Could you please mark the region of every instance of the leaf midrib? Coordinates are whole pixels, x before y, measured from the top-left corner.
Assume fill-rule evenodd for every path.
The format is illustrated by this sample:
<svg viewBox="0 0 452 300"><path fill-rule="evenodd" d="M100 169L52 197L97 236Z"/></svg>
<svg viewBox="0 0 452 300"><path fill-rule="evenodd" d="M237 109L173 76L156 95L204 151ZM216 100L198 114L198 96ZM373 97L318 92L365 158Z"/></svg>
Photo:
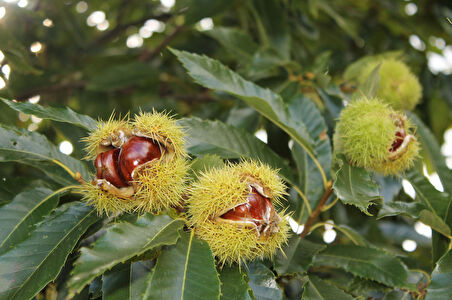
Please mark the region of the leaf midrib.
<svg viewBox="0 0 452 300"><path fill-rule="evenodd" d="M187 272L189 259L192 242L194 235L194 230L195 232L194 228L191 232L188 246L187 251L186 259L185 261L183 278L182 282L181 293L181 298L179 299L183 300L184 296L184 292L186 279L186 274Z"/></svg>
<svg viewBox="0 0 452 300"><path fill-rule="evenodd" d="M16 285L17 290L12 296L13 299L15 296L24 285L29 281L42 265L55 250L62 242L64 240L83 222L90 216L94 213L94 210L91 210L91 211L71 228L63 237L51 250L36 268L21 285L17 286Z"/></svg>
<svg viewBox="0 0 452 300"><path fill-rule="evenodd" d="M21 222L18 222L11 231L5 238L1 244L0 242L0 249L11 236L24 221L37 209L44 203L51 198L55 196L65 190L67 188L63 188L56 191L55 191L42 200L25 215L21 220Z"/></svg>

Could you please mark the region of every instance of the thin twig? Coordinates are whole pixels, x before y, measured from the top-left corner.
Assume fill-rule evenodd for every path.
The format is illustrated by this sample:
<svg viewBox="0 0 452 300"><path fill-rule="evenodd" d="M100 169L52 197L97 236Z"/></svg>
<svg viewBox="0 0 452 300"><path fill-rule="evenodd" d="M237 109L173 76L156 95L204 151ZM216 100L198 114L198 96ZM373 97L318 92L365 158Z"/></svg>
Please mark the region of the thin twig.
<svg viewBox="0 0 452 300"><path fill-rule="evenodd" d="M170 34L155 48L151 51L149 52L144 50L140 57L140 61L146 62L147 61L154 57L158 54L165 48L166 48L171 41L183 30L184 26L185 25L181 25L176 27L174 31Z"/></svg>
<svg viewBox="0 0 452 300"><path fill-rule="evenodd" d="M303 238L310 233L310 230L315 220L317 219L321 212L323 207L327 201L333 190L332 187L332 183L330 180L327 184L324 194L322 198L316 208L310 216L304 225L303 231L301 232L300 237Z"/></svg>

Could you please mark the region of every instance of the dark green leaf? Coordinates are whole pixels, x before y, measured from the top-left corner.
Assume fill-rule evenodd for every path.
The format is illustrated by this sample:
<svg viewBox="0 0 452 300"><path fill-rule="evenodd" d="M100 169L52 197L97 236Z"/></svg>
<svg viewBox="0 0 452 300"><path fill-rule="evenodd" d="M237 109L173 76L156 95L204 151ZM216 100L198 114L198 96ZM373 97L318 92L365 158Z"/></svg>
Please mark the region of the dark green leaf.
<svg viewBox="0 0 452 300"><path fill-rule="evenodd" d="M113 91L130 86L144 84L154 79L155 79L156 71L152 65L137 61L121 65L114 65L94 75L90 80L86 88L93 91Z"/></svg>
<svg viewBox="0 0 452 300"><path fill-rule="evenodd" d="M298 236L293 236L289 241L288 245L284 249L284 255L280 250L276 257L275 269L279 275L290 273L302 273L306 272L311 263L313 258L318 252L322 250L326 247L325 245L317 244L305 239L303 239Z"/></svg>
<svg viewBox="0 0 452 300"><path fill-rule="evenodd" d="M196 155L211 154L215 154L225 158L239 158L243 157L250 158L264 162L275 168L279 169L280 174L289 182L294 182L291 170L287 163L264 143L254 136L244 131L225 124L218 121L205 121L195 118L187 118L179 121L179 124L186 128L187 134L187 148L189 152Z"/></svg>
<svg viewBox="0 0 452 300"><path fill-rule="evenodd" d="M223 12L228 9L229 6L233 5L235 1L227 0L219 0L214 2L207 0L190 0L188 1L182 1L177 3L177 8L181 9L188 8L185 14L185 25L189 26L193 24L206 17L212 17Z"/></svg>
<svg viewBox="0 0 452 300"><path fill-rule="evenodd" d="M263 264L260 262L256 261L248 264L248 268L249 286L252 290L254 296L256 300L275 300L282 299L282 291L276 282L274 274Z"/></svg>
<svg viewBox="0 0 452 300"><path fill-rule="evenodd" d="M253 2L259 15L258 21L262 24L266 34L266 41L267 45L273 48L282 58L289 59L290 55L291 43L290 27L288 22L287 13L282 6L282 2L275 0L257 0Z"/></svg>
<svg viewBox="0 0 452 300"><path fill-rule="evenodd" d="M84 164L77 160L60 152L57 147L50 143L45 136L35 132L30 132L23 130L16 129L0 126L0 161L15 161L35 166L51 173L55 171L53 162L57 161L65 165L74 172L80 172L83 178L89 178L89 174L88 170ZM49 169L49 166L54 167Z"/></svg>
<svg viewBox="0 0 452 300"><path fill-rule="evenodd" d="M305 283L302 298L304 300L311 300L315 299L322 300L327 300L331 299L340 300L352 300L353 298L352 296L346 293L340 289L315 276L309 276L309 280Z"/></svg>
<svg viewBox="0 0 452 300"><path fill-rule="evenodd" d="M21 43L12 33L10 28L5 28L5 24L0 27L0 34L1 50L11 66L14 71L18 71L24 73L32 73L36 75L41 72L32 66L32 62L30 58L29 53L25 47Z"/></svg>
<svg viewBox="0 0 452 300"><path fill-rule="evenodd" d="M190 233L182 233L180 238L176 245L165 250L158 258L152 277L145 295L144 299L184 299L188 300L209 299L218 299L220 296L220 283L218 274L215 268L215 263L214 258L207 243L195 237L194 230Z"/></svg>
<svg viewBox="0 0 452 300"><path fill-rule="evenodd" d="M429 285L427 289L427 295L426 300L448 299L452 299L452 284L451 286L452 278L452 250L449 250L437 263L432 275L431 283Z"/></svg>
<svg viewBox="0 0 452 300"><path fill-rule="evenodd" d="M145 263L138 261L138 262L119 264L114 267L109 271L106 272L102 277L102 300L123 300L127 299L134 300L139 300L143 299L147 284L151 277L152 273Z"/></svg>
<svg viewBox="0 0 452 300"><path fill-rule="evenodd" d="M146 214L133 223L125 222L120 222L107 229L106 233L94 243L91 248L81 248L81 257L75 262L75 266L68 284L70 288L77 292L81 291L82 288L96 277L117 264L125 261L131 258L142 254L148 250L164 245L171 245L175 243L179 237L179 231L184 225L184 220L172 220L168 215L154 216L150 214Z"/></svg>
<svg viewBox="0 0 452 300"><path fill-rule="evenodd" d="M15 245L19 242L27 238L34 228L34 225L39 222L58 205L60 191L54 192L46 188L35 188L31 190L22 192L16 196L14 198L10 203L0 208L0 215L2 216L0 219L0 253L4 253L11 247Z"/></svg>
<svg viewBox="0 0 452 300"><path fill-rule="evenodd" d="M246 273L239 269L238 265L234 264L236 265L230 266L223 266L220 271L221 291L221 300L251 300L250 291L247 282L246 277Z"/></svg>
<svg viewBox="0 0 452 300"><path fill-rule="evenodd" d="M362 168L355 167L348 164L344 156L339 156L338 161L340 168L337 172L335 181L333 187L336 194L343 203L353 205L359 208L363 212L370 215L367 209L374 202L379 199L381 199L379 194L378 185L371 179L369 172Z"/></svg>
<svg viewBox="0 0 452 300"><path fill-rule="evenodd" d="M316 256L316 265L333 266L341 268L357 276L376 281L393 287L408 288L414 288L407 282L408 274L406 266L399 260L395 257L381 250L359 246L349 245L330 245L323 251Z"/></svg>
<svg viewBox="0 0 452 300"><path fill-rule="evenodd" d="M15 102L5 99L0 98L3 102L13 109L24 113L34 115L40 118L45 119L49 119L54 120L60 122L64 122L76 125L84 128L88 130L93 130L96 126L96 121L90 117L86 115L79 114L67 107L63 108L45 107L37 104L33 104L28 102Z"/></svg>
<svg viewBox="0 0 452 300"><path fill-rule="evenodd" d="M214 29L203 32L213 38L217 40L225 49L229 51L237 57L237 59L245 61L250 60L255 51L257 50L258 46L253 40L247 33L236 28L220 27L215 27Z"/></svg>
<svg viewBox="0 0 452 300"><path fill-rule="evenodd" d="M9 251L0 256L0 280L2 283L0 286L0 298L5 299L28 299L32 297L37 293L49 282L55 279L63 266L67 257L70 253L83 233L87 230L89 226L98 220L95 210L87 206L83 203L73 202L57 209L53 214L46 218L36 230L31 233L30 237L25 240Z"/></svg>

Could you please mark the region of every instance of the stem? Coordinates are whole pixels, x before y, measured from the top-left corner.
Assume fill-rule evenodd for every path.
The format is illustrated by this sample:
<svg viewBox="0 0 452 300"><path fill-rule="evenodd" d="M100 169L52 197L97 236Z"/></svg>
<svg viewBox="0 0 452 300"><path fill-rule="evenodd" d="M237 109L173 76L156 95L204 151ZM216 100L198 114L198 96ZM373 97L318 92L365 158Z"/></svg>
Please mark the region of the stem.
<svg viewBox="0 0 452 300"><path fill-rule="evenodd" d="M304 225L304 228L301 234L300 233L300 238L303 238L309 234L312 226L315 220L317 219L321 212L325 204L329 197L332 193L332 182L330 181L328 182L327 183L326 188L323 196L315 210L310 215L308 219Z"/></svg>
<svg viewBox="0 0 452 300"><path fill-rule="evenodd" d="M307 199L307 198L304 194L297 186L294 185L292 186L300 196L305 204L308 210L309 215L313 214L312 213L312 209L310 204Z"/></svg>
<svg viewBox="0 0 452 300"><path fill-rule="evenodd" d="M430 284L431 280L431 277L429 273L421 269L410 269L410 271L415 272L422 273L427 279L428 284Z"/></svg>
<svg viewBox="0 0 452 300"><path fill-rule="evenodd" d="M63 168L66 172L70 174L70 176L80 183L81 184L85 183L80 173L79 172L75 172L75 173L67 166L58 160L54 159L53 158L52 162L58 165Z"/></svg>
<svg viewBox="0 0 452 300"><path fill-rule="evenodd" d="M359 245L359 242L354 239L350 234L338 225L331 223L323 222L319 222L312 226L310 232L312 232L316 229L322 226L329 225L331 226L342 233L356 245Z"/></svg>
<svg viewBox="0 0 452 300"><path fill-rule="evenodd" d="M324 206L322 209L322 212L324 212L332 208L339 200L339 198L337 198L329 204Z"/></svg>

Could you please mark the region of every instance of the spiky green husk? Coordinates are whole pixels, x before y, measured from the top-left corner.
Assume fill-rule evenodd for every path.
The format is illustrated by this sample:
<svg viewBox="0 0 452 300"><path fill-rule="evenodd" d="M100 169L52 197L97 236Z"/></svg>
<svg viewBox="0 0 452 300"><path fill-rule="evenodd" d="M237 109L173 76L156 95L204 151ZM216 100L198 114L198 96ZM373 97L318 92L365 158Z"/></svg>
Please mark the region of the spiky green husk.
<svg viewBox="0 0 452 300"><path fill-rule="evenodd" d="M176 122L169 114L154 111L151 113L146 113L140 112L140 114L136 115L132 123L133 128L143 134L157 141L163 140L172 145L175 154L179 157L184 157L188 155L184 147L184 134L181 127Z"/></svg>
<svg viewBox="0 0 452 300"><path fill-rule="evenodd" d="M290 227L285 216L280 214L282 220L279 224L280 227L278 232L271 235L263 242L258 241L256 235L256 230L253 228L240 228L232 224L218 223L211 221L207 221L196 227L195 232L199 237L207 241L213 253L219 260L219 265L238 263L249 261L259 258L270 257L287 242L290 230Z"/></svg>
<svg viewBox="0 0 452 300"><path fill-rule="evenodd" d="M123 199L108 193L102 190L98 187L91 183L87 182L78 187L77 191L81 193L83 196L82 200L86 201L86 203L95 207L99 215L105 214L110 215L119 212L126 212L134 210L130 199Z"/></svg>
<svg viewBox="0 0 452 300"><path fill-rule="evenodd" d="M408 145L407 151L396 159L392 160L388 158L390 148L394 140L397 127L394 122L394 116L404 116L395 111L386 104L377 99L361 99L351 103L341 112L336 130L336 141L340 140L340 145L350 162L354 165L375 171L384 175L394 175L411 167L415 158L416 158L419 150L418 141L412 140ZM409 134L413 134L414 127L408 118L405 122L405 131Z"/></svg>
<svg viewBox="0 0 452 300"><path fill-rule="evenodd" d="M377 97L397 110L413 110L421 98L422 94L422 87L417 78L409 69L407 65L400 61L392 59L382 60L381 63L379 73L380 77L379 86ZM364 83L368 76L380 62L369 63L363 70L361 83Z"/></svg>
<svg viewBox="0 0 452 300"><path fill-rule="evenodd" d="M186 189L187 173L189 166L184 158L175 158L169 161L160 160L151 166L144 168L138 172L136 180L137 190L132 200L132 204L135 210L157 213L163 210L182 205L182 194Z"/></svg>
<svg viewBox="0 0 452 300"><path fill-rule="evenodd" d="M190 191L191 196L188 203L192 224L199 224L204 222L222 212L225 212L231 208L246 202L249 191L248 185L242 179L240 175L236 170L233 165L229 164L221 168L214 168L201 173L198 181L192 184Z"/></svg>
<svg viewBox="0 0 452 300"><path fill-rule="evenodd" d="M208 242L213 252L218 258L221 264L239 262L260 257L270 256L287 241L289 227L284 215L280 214L282 219L279 231L271 235L264 241L260 242L256 230L248 228L238 228L237 225L217 223L213 219L240 204L246 203L249 192L249 177L253 178L268 194L273 203L278 202L285 193L285 186L275 171L263 163L244 161L236 165L229 164L221 168L212 169L201 174L198 181L191 186L191 195L188 201L188 214L190 218L190 224L196 228L196 232L200 237Z"/></svg>
<svg viewBox="0 0 452 300"><path fill-rule="evenodd" d="M86 137L82 138L82 140L86 145L84 149L87 153L85 159L90 160L95 159L98 153L97 152L98 147L102 141L110 137L112 133L118 132L120 130L129 129L128 119L127 121L128 116L120 120L114 120L114 115L112 114L108 121L99 121L96 128Z"/></svg>

